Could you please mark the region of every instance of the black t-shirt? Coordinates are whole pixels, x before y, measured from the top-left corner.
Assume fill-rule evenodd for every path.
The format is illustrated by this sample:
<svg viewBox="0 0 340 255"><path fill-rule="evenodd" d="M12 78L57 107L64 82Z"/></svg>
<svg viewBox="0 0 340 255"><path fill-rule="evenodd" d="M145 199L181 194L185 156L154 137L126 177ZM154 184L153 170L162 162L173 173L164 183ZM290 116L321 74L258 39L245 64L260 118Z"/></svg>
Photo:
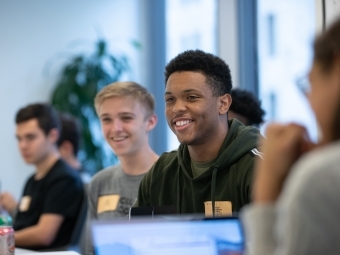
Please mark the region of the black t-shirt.
<svg viewBox="0 0 340 255"><path fill-rule="evenodd" d="M68 244L84 197L83 185L79 175L62 160L58 160L44 178L39 180L34 180L34 175L29 178L24 189L23 195L19 204L18 212L13 225L14 230L20 230L37 224L42 214L51 213L60 215L64 217L64 219L55 239L49 247L20 247L37 250L42 249L59 247Z"/></svg>

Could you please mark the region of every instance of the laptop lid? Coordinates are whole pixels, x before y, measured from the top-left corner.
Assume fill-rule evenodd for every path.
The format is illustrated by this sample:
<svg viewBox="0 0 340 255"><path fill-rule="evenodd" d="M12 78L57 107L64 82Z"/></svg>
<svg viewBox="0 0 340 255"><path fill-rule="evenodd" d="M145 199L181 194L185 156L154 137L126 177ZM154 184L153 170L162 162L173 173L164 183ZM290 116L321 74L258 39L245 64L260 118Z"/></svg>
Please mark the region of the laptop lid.
<svg viewBox="0 0 340 255"><path fill-rule="evenodd" d="M15 254L38 255L80 255L80 254L74 251L60 251L42 252L38 252L30 250L23 249L17 248L15 248Z"/></svg>
<svg viewBox="0 0 340 255"><path fill-rule="evenodd" d="M185 217L169 217L165 218L160 218L148 219L142 218L129 221L109 221L101 222L97 221L92 224L92 233L95 252L98 255L112 255L116 254L123 255L160 255L174 254L179 255L195 254L200 255L225 254L242 254L244 247L244 240L243 233L239 219L235 217L208 219L196 219Z"/></svg>

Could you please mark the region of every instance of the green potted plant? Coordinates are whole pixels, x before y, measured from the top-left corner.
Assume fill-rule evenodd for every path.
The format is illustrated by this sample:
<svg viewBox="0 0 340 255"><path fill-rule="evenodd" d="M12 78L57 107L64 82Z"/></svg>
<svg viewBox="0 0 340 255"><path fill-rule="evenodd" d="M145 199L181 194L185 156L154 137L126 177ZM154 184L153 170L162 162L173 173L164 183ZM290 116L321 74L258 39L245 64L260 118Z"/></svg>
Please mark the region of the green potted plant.
<svg viewBox="0 0 340 255"><path fill-rule="evenodd" d="M105 162L109 164L114 162L116 158L112 153L109 159L104 149L102 139L98 139L99 121L96 115L94 104L94 98L98 91L108 84L119 80L122 75L129 70L128 60L126 56L117 56L109 53L107 49L107 44L105 40L99 39L95 44L95 48L93 54L76 54L69 59L63 67L54 90L51 97L51 103L59 112L66 112L74 116L80 121L81 127L81 137L82 143L80 147L80 153L79 157L84 167L92 174L101 169L105 166Z"/></svg>

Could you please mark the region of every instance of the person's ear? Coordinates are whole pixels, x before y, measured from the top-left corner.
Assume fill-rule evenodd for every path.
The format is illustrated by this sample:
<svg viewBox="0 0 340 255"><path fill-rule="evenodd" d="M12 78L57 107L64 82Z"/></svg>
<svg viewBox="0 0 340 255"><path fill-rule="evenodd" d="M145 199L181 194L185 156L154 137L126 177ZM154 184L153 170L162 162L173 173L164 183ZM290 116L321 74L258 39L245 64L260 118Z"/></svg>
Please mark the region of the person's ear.
<svg viewBox="0 0 340 255"><path fill-rule="evenodd" d="M230 94L225 94L219 97L219 114L222 115L227 113L229 109L232 102L232 99Z"/></svg>
<svg viewBox="0 0 340 255"><path fill-rule="evenodd" d="M332 94L340 95L339 90L340 92L340 57L337 57L334 61L332 66L327 72L327 70L323 72L323 74L324 76L329 78L329 79L328 83L330 87L329 90Z"/></svg>
<svg viewBox="0 0 340 255"><path fill-rule="evenodd" d="M51 143L57 143L57 142L59 138L59 130L55 128L54 128L50 130L47 136L47 137Z"/></svg>
<svg viewBox="0 0 340 255"><path fill-rule="evenodd" d="M337 82L339 87L340 85L340 57L337 57L335 61L334 60L335 64L335 70L336 68L335 72L337 75Z"/></svg>
<svg viewBox="0 0 340 255"><path fill-rule="evenodd" d="M152 115L147 118L147 130L148 132L152 130L156 125L158 120L157 116L153 113Z"/></svg>
<svg viewBox="0 0 340 255"><path fill-rule="evenodd" d="M74 153L73 152L73 146L70 141L66 140L65 140L60 144L59 149L59 151L64 155L68 154L67 155Z"/></svg>

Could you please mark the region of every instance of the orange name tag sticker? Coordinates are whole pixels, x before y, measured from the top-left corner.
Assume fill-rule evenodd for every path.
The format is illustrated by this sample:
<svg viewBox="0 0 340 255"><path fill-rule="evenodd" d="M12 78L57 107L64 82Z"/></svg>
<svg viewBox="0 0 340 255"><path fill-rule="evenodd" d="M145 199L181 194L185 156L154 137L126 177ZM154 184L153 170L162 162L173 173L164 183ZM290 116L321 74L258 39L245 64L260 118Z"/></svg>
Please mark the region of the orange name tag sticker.
<svg viewBox="0 0 340 255"><path fill-rule="evenodd" d="M31 197L29 196L23 196L21 199L19 206L19 211L24 212L28 210L30 206L31 201Z"/></svg>
<svg viewBox="0 0 340 255"><path fill-rule="evenodd" d="M232 214L232 203L229 201L215 201L215 216L231 216ZM211 217L213 216L212 209L212 201L206 201L205 203L204 201L205 209L205 216L207 217Z"/></svg>
<svg viewBox="0 0 340 255"><path fill-rule="evenodd" d="M97 213L100 213L108 211L113 211L117 208L120 197L118 194L114 194L116 195L108 195L100 196L98 199L97 209Z"/></svg>

